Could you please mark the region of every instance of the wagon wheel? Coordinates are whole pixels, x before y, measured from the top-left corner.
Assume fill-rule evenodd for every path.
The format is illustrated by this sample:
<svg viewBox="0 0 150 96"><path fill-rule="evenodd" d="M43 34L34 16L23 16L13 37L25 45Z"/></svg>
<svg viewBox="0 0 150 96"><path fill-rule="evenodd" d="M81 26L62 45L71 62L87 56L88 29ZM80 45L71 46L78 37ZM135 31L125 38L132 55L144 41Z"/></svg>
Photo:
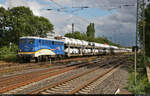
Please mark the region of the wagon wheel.
<svg viewBox="0 0 150 96"><path fill-rule="evenodd" d="M45 61L48 61L49 60L48 56L45 56Z"/></svg>
<svg viewBox="0 0 150 96"><path fill-rule="evenodd" d="M42 62L42 56L38 56L38 61L41 62Z"/></svg>

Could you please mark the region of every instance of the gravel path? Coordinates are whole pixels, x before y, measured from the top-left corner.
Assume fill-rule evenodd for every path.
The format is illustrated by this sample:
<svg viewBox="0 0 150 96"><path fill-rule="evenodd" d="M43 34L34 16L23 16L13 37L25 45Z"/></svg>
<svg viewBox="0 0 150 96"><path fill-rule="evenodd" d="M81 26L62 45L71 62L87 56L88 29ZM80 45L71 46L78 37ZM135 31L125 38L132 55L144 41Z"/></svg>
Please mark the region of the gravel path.
<svg viewBox="0 0 150 96"><path fill-rule="evenodd" d="M79 87L85 83L88 82L86 81L92 79L90 78L94 78L94 77L99 75L99 74L104 72L104 69L102 68L98 68L100 69L96 70L93 72L87 74L78 78L77 78L65 83L62 85L57 86L53 88L51 88L45 91L50 91L52 92L47 92L49 95L49 93L52 94L66 94L74 89Z"/></svg>
<svg viewBox="0 0 150 96"><path fill-rule="evenodd" d="M109 77L102 82L101 84L97 85L94 89L89 92L89 94L114 94L115 92L118 88L122 89L127 86L129 73L128 71L129 71L128 65L125 65L120 68Z"/></svg>

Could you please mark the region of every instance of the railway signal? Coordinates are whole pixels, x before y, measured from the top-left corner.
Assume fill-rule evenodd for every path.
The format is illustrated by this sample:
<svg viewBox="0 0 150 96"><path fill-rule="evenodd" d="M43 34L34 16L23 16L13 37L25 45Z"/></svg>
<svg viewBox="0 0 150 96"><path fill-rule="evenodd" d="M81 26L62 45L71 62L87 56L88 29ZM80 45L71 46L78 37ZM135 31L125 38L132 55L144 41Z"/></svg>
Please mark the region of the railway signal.
<svg viewBox="0 0 150 96"><path fill-rule="evenodd" d="M132 52L135 52L135 50L138 51L139 49L139 47L137 46L133 46L132 48Z"/></svg>

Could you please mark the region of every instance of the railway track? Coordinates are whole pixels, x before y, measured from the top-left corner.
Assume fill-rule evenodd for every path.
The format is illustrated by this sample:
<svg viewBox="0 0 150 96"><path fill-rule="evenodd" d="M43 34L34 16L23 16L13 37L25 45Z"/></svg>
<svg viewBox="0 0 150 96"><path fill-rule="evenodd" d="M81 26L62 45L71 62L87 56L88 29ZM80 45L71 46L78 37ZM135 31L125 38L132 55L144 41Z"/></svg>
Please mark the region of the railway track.
<svg viewBox="0 0 150 96"><path fill-rule="evenodd" d="M51 65L50 62L46 62L32 63L6 63L0 64L0 75L2 75L14 72L25 70L33 69L44 68L49 67L55 65L59 65L57 66L62 65L65 63L76 61L78 60L79 61L88 61L93 60L97 58L95 55L94 57L86 58L88 57L77 58L73 58L60 60L54 61L53 62Z"/></svg>
<svg viewBox="0 0 150 96"><path fill-rule="evenodd" d="M84 81L88 80L87 77L92 78L93 78L95 77L89 77L94 75L92 74L97 74L97 78L99 77L100 78L98 75L99 73L103 73L103 71L107 73L108 70L104 70L100 68L102 67L106 67L106 69L113 70L114 67L107 68L106 63L105 64L101 64L99 65L98 63L100 60L100 58L89 63L80 63L73 65L62 66L54 68L52 68L45 70L23 74L12 76L1 78L0 79L0 93L12 94L13 93L14 94L15 92L21 94L22 94L20 90L20 92L14 91L13 90L19 90L23 87L22 86L32 85L32 83L42 81L44 79L54 77L63 73L64 74L66 72L73 74L69 71L80 69L78 68L86 67L88 68L88 72L87 70L83 71L80 75L79 73L74 75L64 77L62 80L57 80L59 81L57 82L52 83L53 87L58 87L58 83L59 84L63 83L72 81L75 82L79 78L83 80L84 78ZM48 86L43 88L37 88L36 90L32 90L28 92L24 93L26 94L30 94L41 93L41 89L42 90L46 90L50 88L48 87L52 85L50 85ZM116 62L122 60L120 59L115 59L112 61L111 59L111 62L107 62L107 63L114 64ZM95 81L94 79L93 80L91 79L90 81L91 83ZM96 65L97 67L93 67L91 66L95 66L95 64L98 64L99 66ZM68 77L72 77L72 80L71 78L69 79ZM44 92L45 91L42 91L42 95ZM73 93L67 93L70 94L75 94ZM86 85L84 87L88 85L84 84ZM76 82L75 84L77 85ZM109 61L108 59L107 61ZM59 82L61 81L61 83ZM85 83L87 82L83 82ZM89 82L88 84L90 84ZM83 89L82 87L81 89ZM39 89L40 91L38 91ZM12 91L12 93L10 92ZM75 93L77 93L76 91ZM93 73L94 72L96 73ZM92 75L89 75L90 74Z"/></svg>
<svg viewBox="0 0 150 96"><path fill-rule="evenodd" d="M121 63L116 64L112 66L106 66L105 64L100 66L97 68L92 69L86 72L79 74L76 75L69 78L62 80L64 81L57 82L51 85L41 89L31 92L30 94L84 94L89 91L92 87L96 85L97 84L90 84L92 83L99 79L99 78L103 77L107 74L110 73L108 74L112 73L120 67L119 65ZM105 66L102 68L100 67Z"/></svg>
<svg viewBox="0 0 150 96"><path fill-rule="evenodd" d="M0 62L0 68L9 67L14 67L20 65L20 66L24 66L31 65L32 66L36 64L37 65L41 65L41 62L37 63L31 63L33 62L29 63L17 63L13 62L15 63L11 62L9 63L7 62ZM80 60L86 60L90 58L88 57L83 57L79 58L69 58L58 60L53 61L54 65L56 63L61 63L73 61ZM91 56L90 59L94 59L98 57L97 56ZM47 64L48 63L49 65L49 62L43 62Z"/></svg>
<svg viewBox="0 0 150 96"><path fill-rule="evenodd" d="M94 64L94 62L89 62L91 63L80 63L73 65L68 65L64 67L63 65L63 67L59 66L61 67L52 68L45 70L43 70L36 72L27 73L18 75L12 76L1 78L0 79L1 83L0 81L0 93L4 93L8 91L22 86L35 82L39 81L46 78L60 74L68 71L76 69L82 67L86 66L90 64Z"/></svg>

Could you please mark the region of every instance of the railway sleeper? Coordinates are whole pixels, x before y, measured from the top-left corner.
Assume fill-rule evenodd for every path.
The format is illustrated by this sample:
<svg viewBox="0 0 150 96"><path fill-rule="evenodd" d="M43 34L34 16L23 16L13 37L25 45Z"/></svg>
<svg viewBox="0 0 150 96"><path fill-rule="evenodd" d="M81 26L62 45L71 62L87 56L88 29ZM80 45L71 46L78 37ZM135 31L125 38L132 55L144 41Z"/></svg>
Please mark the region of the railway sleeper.
<svg viewBox="0 0 150 96"><path fill-rule="evenodd" d="M89 92L83 91L79 91L78 94L87 94Z"/></svg>
<svg viewBox="0 0 150 96"><path fill-rule="evenodd" d="M70 87L61 87L57 88L55 87L52 89L50 90L57 90L66 89L70 89Z"/></svg>
<svg viewBox="0 0 150 96"><path fill-rule="evenodd" d="M54 93L55 94L60 93L61 94L65 92L66 93L72 90L54 90L56 91L52 91L49 93Z"/></svg>
<svg viewBox="0 0 150 96"><path fill-rule="evenodd" d="M79 91L78 92L78 93L83 92L89 92L90 89L89 88L85 89L86 88L82 89Z"/></svg>
<svg viewBox="0 0 150 96"><path fill-rule="evenodd" d="M61 89L59 88L64 88L71 87L69 85L67 86L57 86L54 88Z"/></svg>
<svg viewBox="0 0 150 96"><path fill-rule="evenodd" d="M60 90L56 89L58 90L54 90L53 89L54 93L61 92L68 92L74 90L72 88L69 88L65 89L58 89Z"/></svg>
<svg viewBox="0 0 150 96"><path fill-rule="evenodd" d="M47 92L40 92L40 94L50 94Z"/></svg>

